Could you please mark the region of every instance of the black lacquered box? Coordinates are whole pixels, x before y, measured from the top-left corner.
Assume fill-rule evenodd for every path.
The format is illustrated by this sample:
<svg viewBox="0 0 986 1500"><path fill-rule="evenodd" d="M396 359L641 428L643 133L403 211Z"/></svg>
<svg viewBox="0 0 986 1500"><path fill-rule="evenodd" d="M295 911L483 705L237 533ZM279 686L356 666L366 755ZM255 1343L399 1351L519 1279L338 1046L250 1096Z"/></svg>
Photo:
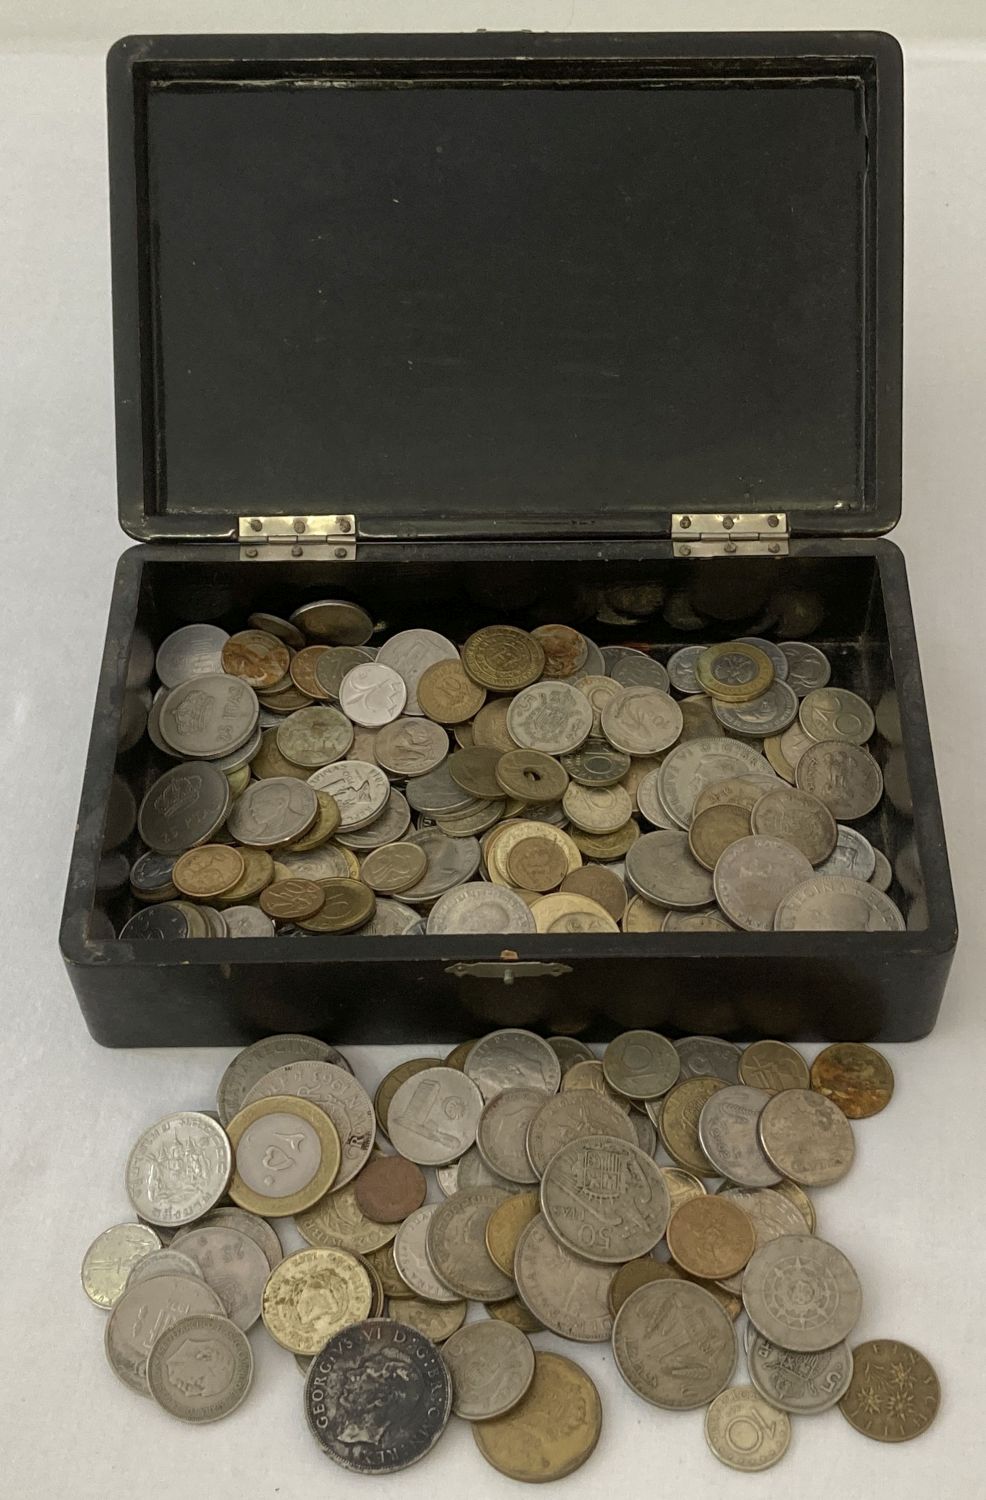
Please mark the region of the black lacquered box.
<svg viewBox="0 0 986 1500"><path fill-rule="evenodd" d="M881 536L899 519L901 484L902 68L898 44L882 34L280 36L127 38L109 54L109 103L119 511L133 546L117 571L61 932L63 956L92 1036L107 1045L231 1044L273 1031L307 1031L339 1041L447 1041L504 1023L600 1038L631 1025L716 1035L912 1039L934 1026L956 941L955 912L903 556ZM886 797L862 828L891 858L905 933L685 933L424 937L121 941L139 800L166 763L144 735L158 641L187 621L239 627L254 608L282 613L324 596L360 600L389 631L426 625L459 640L481 624L571 622L601 645L640 638L665 655L683 643L757 633L812 640L832 658L835 680L875 704ZM619 609L644 596L650 612L628 632Z"/></svg>

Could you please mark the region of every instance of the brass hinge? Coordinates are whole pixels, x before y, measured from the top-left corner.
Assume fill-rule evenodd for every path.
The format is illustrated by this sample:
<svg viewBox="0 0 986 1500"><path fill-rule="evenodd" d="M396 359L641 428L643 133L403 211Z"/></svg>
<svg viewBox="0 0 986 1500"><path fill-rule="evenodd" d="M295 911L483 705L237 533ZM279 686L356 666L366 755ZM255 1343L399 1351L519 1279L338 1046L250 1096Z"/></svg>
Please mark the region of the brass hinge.
<svg viewBox="0 0 986 1500"><path fill-rule="evenodd" d="M780 512L746 513L714 513L693 512L673 514L671 531L674 557L768 556L788 555L790 535L787 514Z"/></svg>
<svg viewBox="0 0 986 1500"><path fill-rule="evenodd" d="M319 560L351 560L355 558L357 529L354 515L333 514L296 516L283 515L273 516L254 515L239 517L239 538L242 558L254 560L314 559Z"/></svg>

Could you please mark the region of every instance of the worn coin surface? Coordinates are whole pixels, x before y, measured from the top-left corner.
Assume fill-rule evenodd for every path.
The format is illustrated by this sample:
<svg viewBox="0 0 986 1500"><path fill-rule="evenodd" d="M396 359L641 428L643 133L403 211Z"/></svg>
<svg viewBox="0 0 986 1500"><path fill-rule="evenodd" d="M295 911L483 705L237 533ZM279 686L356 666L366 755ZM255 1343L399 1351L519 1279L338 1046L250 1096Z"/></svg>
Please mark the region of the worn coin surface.
<svg viewBox="0 0 986 1500"><path fill-rule="evenodd" d="M532 1191L512 1193L493 1210L487 1223L485 1236L487 1249L495 1264L508 1276L513 1277L516 1247L520 1236L524 1229L539 1212L539 1193Z"/></svg>
<svg viewBox="0 0 986 1500"><path fill-rule="evenodd" d="M229 1139L221 1126L207 1115L190 1111L169 1115L144 1131L133 1148L127 1163L125 1178L129 1198L139 1216L152 1225L175 1228L198 1219L215 1205L226 1191L232 1167L232 1153Z"/></svg>
<svg viewBox="0 0 986 1500"><path fill-rule="evenodd" d="M458 650L451 641L438 633L427 629L413 628L390 637L380 648L376 656L376 663L393 669L403 681L406 691L405 713L412 716L422 716L424 711L418 698L417 687L424 673L435 662L446 660L456 662L459 658Z"/></svg>
<svg viewBox="0 0 986 1500"><path fill-rule="evenodd" d="M838 824L837 829L837 838L835 847L828 859L816 868L816 873L823 875L849 875L864 881L872 879L876 865L876 851L867 839L855 829L847 825Z"/></svg>
<svg viewBox="0 0 986 1500"><path fill-rule="evenodd" d="M373 1099L374 1110L379 1128L387 1135L389 1107L400 1086L414 1075L428 1068L442 1066L442 1059L438 1057L419 1057L406 1059L385 1075L378 1087ZM444 1066L452 1066L448 1062Z"/></svg>
<svg viewBox="0 0 986 1500"><path fill-rule="evenodd" d="M543 1325L561 1336L580 1342L605 1342L610 1338L613 1322L608 1300L608 1289L612 1274L611 1266L590 1261L574 1254L556 1239L543 1216L539 1214L524 1229L517 1243L514 1266L517 1289L526 1306Z"/></svg>
<svg viewBox="0 0 986 1500"><path fill-rule="evenodd" d="M661 1408L684 1410L706 1405L726 1386L735 1368L738 1345L731 1320L710 1292L690 1282L671 1277L641 1286L622 1304L613 1323L613 1349L615 1361L624 1380L637 1395Z"/></svg>
<svg viewBox="0 0 986 1500"><path fill-rule="evenodd" d="M845 741L828 740L808 747L800 757L795 768L796 785L822 802L838 821L851 822L863 817L877 806L883 794L883 777L879 764L865 748Z"/></svg>
<svg viewBox="0 0 986 1500"><path fill-rule="evenodd" d="M799 849L813 866L821 865L831 856L836 846L838 830L834 819L827 807L816 798L793 787L783 787L766 793L758 800L751 814L752 833L781 839Z"/></svg>
<svg viewBox="0 0 986 1500"><path fill-rule="evenodd" d="M721 1079L726 1083L735 1084L738 1080L738 1067L741 1053L739 1048L734 1044L716 1037L702 1036L688 1036L677 1040L674 1044L679 1056L681 1080L698 1076L709 1076Z"/></svg>
<svg viewBox="0 0 986 1500"><path fill-rule="evenodd" d="M223 894L235 886L242 877L245 869L244 857L238 849L230 845L209 844L186 851L174 863L172 877L177 890L192 899L206 900Z"/></svg>
<svg viewBox="0 0 986 1500"><path fill-rule="evenodd" d="M498 692L517 692L535 682L542 673L545 663L545 652L539 641L531 634L514 626L496 625L482 628L468 638L462 647L462 663L469 676L480 685Z"/></svg>
<svg viewBox="0 0 986 1500"><path fill-rule="evenodd" d="M387 1112L387 1132L396 1149L414 1163L436 1166L455 1161L473 1144L483 1107L483 1096L471 1078L459 1070L437 1065L420 1071L401 1084L390 1102Z"/></svg>
<svg viewBox="0 0 986 1500"><path fill-rule="evenodd" d="M680 1069L680 1059L674 1045L664 1037L652 1031L635 1030L622 1033L609 1043L602 1059L604 1076L612 1088L630 1099L644 1101L657 1098L666 1093L677 1080Z"/></svg>
<svg viewBox="0 0 986 1500"><path fill-rule="evenodd" d="M362 1212L374 1222L399 1223L424 1202L428 1185L423 1174L416 1164L399 1155L377 1155L366 1164L354 1182L356 1200Z"/></svg>
<svg viewBox="0 0 986 1500"><path fill-rule="evenodd" d="M699 1141L706 1155L719 1174L740 1186L753 1188L773 1186L784 1173L773 1166L764 1153L757 1128L760 1115L766 1105L774 1096L763 1090L743 1085L735 1085L713 1093L702 1107L698 1124Z"/></svg>
<svg viewBox="0 0 986 1500"><path fill-rule="evenodd" d="M126 1288L130 1274L137 1265L151 1253L161 1249L161 1239L149 1225L134 1222L115 1225L103 1231L88 1248L82 1262L81 1276L83 1288L90 1301L104 1310L112 1309Z"/></svg>
<svg viewBox="0 0 986 1500"><path fill-rule="evenodd" d="M287 921L297 921L311 916L321 909L325 901L325 888L313 881L302 877L292 877L287 879L273 882L260 893L260 907L268 916Z"/></svg>
<svg viewBox="0 0 986 1500"><path fill-rule="evenodd" d="M418 683L418 700L425 715L441 724L456 725L472 718L482 707L486 699L486 690L470 678L459 660L444 659L432 663L421 676Z"/></svg>
<svg viewBox="0 0 986 1500"><path fill-rule="evenodd" d="M231 809L232 797L227 777L214 766L202 761L189 761L173 766L154 782L143 799L138 814L138 831L142 840L155 853L175 856L196 845L206 843L221 827Z"/></svg>
<svg viewBox="0 0 986 1500"><path fill-rule="evenodd" d="M452 1381L452 1410L456 1415L473 1422L481 1422L500 1416L514 1407L528 1389L534 1376L535 1356L528 1337L510 1325L489 1320L469 1323L448 1339L441 1353Z"/></svg>
<svg viewBox="0 0 986 1500"><path fill-rule="evenodd" d="M791 1423L786 1413L771 1405L753 1385L739 1385L722 1391L709 1406L705 1420L706 1439L713 1454L729 1467L745 1472L759 1472L776 1464L786 1454L791 1438Z"/></svg>
<svg viewBox="0 0 986 1500"><path fill-rule="evenodd" d="M425 828L408 836L407 842L422 848L427 856L427 870L419 882L401 893L403 901L413 905L417 903L431 903L454 886L472 879L480 865L481 853L479 842L473 837L452 838L437 828Z"/></svg>
<svg viewBox="0 0 986 1500"><path fill-rule="evenodd" d="M585 696L569 684L561 681L543 681L520 691L511 701L507 714L507 729L518 747L552 756L568 753L578 748L588 736L592 727L592 708Z"/></svg>
<svg viewBox="0 0 986 1500"><path fill-rule="evenodd" d="M215 1223L205 1226L193 1226L181 1235L181 1253L190 1257L198 1267L205 1281L219 1296L225 1315L241 1329L248 1330L260 1316L262 1294L271 1269L267 1256L257 1242L234 1226Z"/></svg>
<svg viewBox="0 0 986 1500"><path fill-rule="evenodd" d="M515 1480L538 1483L565 1477L580 1468L593 1452L601 1430L602 1409L599 1395L590 1377L573 1361L552 1352L536 1351L533 1380L524 1397L505 1415L473 1425L473 1436L483 1457L497 1470Z"/></svg>
<svg viewBox="0 0 986 1500"><path fill-rule="evenodd" d="M181 1420L201 1424L218 1420L236 1410L249 1392L253 1375L253 1355L249 1340L239 1327L229 1319L212 1314L196 1314L179 1320L166 1329L156 1341L148 1358L146 1376L149 1393L160 1407Z"/></svg>
<svg viewBox="0 0 986 1500"><path fill-rule="evenodd" d="M742 1209L752 1223L756 1239L756 1250L784 1234L811 1232L811 1226L802 1210L791 1200L774 1189L752 1189L725 1187L719 1190L718 1196ZM740 1296L743 1276L735 1274L729 1277L715 1278L725 1290Z"/></svg>
<svg viewBox="0 0 986 1500"><path fill-rule="evenodd" d="M903 916L893 901L871 884L851 876L815 874L797 885L779 902L774 921L775 931L843 931L902 932L905 927Z"/></svg>
<svg viewBox="0 0 986 1500"><path fill-rule="evenodd" d="M810 692L826 685L831 677L831 665L824 653L813 645L798 641L783 641L777 644L788 664L787 681L801 699Z"/></svg>
<svg viewBox="0 0 986 1500"><path fill-rule="evenodd" d="M760 1333L781 1347L804 1353L828 1349L845 1339L858 1321L863 1300L856 1272L842 1252L824 1240L807 1234L780 1236L753 1253L743 1279L743 1302L749 1319Z"/></svg>
<svg viewBox="0 0 986 1500"><path fill-rule="evenodd" d="M747 1361L751 1380L763 1396L775 1407L793 1414L807 1415L829 1410L843 1397L852 1378L853 1360L848 1344L844 1341L818 1352L795 1352L784 1349L754 1331L747 1345Z"/></svg>
<svg viewBox="0 0 986 1500"><path fill-rule="evenodd" d="M158 678L165 688L173 688L193 677L219 674L222 670L222 650L229 638L227 631L210 624L196 623L181 627L168 635L158 648L155 665Z"/></svg>
<svg viewBox="0 0 986 1500"><path fill-rule="evenodd" d="M503 1190L493 1187L459 1191L439 1205L427 1225L426 1252L428 1261L437 1277L458 1296L474 1300L493 1302L514 1295L514 1281L505 1275L493 1261L486 1247L486 1227L493 1210L505 1200Z"/></svg>
<svg viewBox="0 0 986 1500"><path fill-rule="evenodd" d="M364 828L380 816L387 806L392 791L386 773L379 766L356 760L347 760L324 766L308 778L309 789L326 791L333 797L340 810L340 831L345 833Z"/></svg>
<svg viewBox="0 0 986 1500"><path fill-rule="evenodd" d="M864 1435L883 1442L907 1441L924 1433L937 1415L941 1394L938 1378L929 1361L913 1347L898 1340L871 1340L856 1346L852 1352L852 1379L838 1404L849 1424Z"/></svg>
<svg viewBox="0 0 986 1500"><path fill-rule="evenodd" d="M349 877L325 879L321 886L323 900L317 910L305 917L298 917L296 921L299 928L307 933L349 933L362 927L373 915L376 903L374 893L362 881Z"/></svg>
<svg viewBox="0 0 986 1500"><path fill-rule="evenodd" d="M289 844L308 830L318 815L318 802L313 790L305 783L289 777L272 777L251 784L232 806L227 821L230 834L240 843L259 848L270 849Z"/></svg>
<svg viewBox="0 0 986 1500"><path fill-rule="evenodd" d="M236 1206L269 1218L290 1216L314 1205L337 1179L340 1161L340 1139L331 1118L317 1104L295 1096L273 1094L246 1103L226 1126L235 1154L235 1167L228 1191Z"/></svg>
<svg viewBox="0 0 986 1500"><path fill-rule="evenodd" d="M756 739L780 734L798 718L799 700L793 689L785 682L775 678L768 689L756 698L742 703L732 703L714 699L713 711L717 720L732 734Z"/></svg>
<svg viewBox="0 0 986 1500"><path fill-rule="evenodd" d="M848 1171L853 1161L855 1149L852 1128L842 1110L828 1098L812 1089L796 1088L774 1094L762 1110L758 1126L760 1142L766 1155L781 1175L805 1186L827 1186L841 1179Z"/></svg>
<svg viewBox="0 0 986 1500"><path fill-rule="evenodd" d="M340 705L346 717L354 724L365 727L378 728L395 721L404 710L408 691L405 681L395 669L377 660L353 666L342 679L339 692Z"/></svg>
<svg viewBox="0 0 986 1500"><path fill-rule="evenodd" d="M436 1344L445 1341L463 1325L469 1304L464 1300L458 1300L448 1303L436 1303L409 1293L405 1287L398 1296L394 1296L389 1300L387 1315L394 1320L412 1327Z"/></svg>
<svg viewBox="0 0 986 1500"><path fill-rule="evenodd" d="M151 1281L141 1282L125 1291L110 1314L105 1337L106 1356L113 1371L132 1390L143 1396L147 1395L147 1361L156 1341L173 1323L194 1313L222 1313L222 1305L212 1287L192 1276L157 1276Z"/></svg>
<svg viewBox="0 0 986 1500"><path fill-rule="evenodd" d="M624 686L619 693L606 701L601 713L601 727L606 738L616 749L635 756L657 755L675 743L681 734L683 721L680 706L667 694L654 686Z"/></svg>
<svg viewBox="0 0 986 1500"><path fill-rule="evenodd" d="M394 775L414 778L427 775L441 765L449 750L448 734L439 725L428 720L405 717L384 726L377 732L374 741L375 762Z"/></svg>
<svg viewBox="0 0 986 1500"><path fill-rule="evenodd" d="M438 1210L439 1204L426 1204L406 1217L398 1229L394 1244L394 1259L398 1273L411 1291L431 1302L452 1303L459 1301L459 1295L438 1278L427 1257L427 1239L430 1222Z"/></svg>
<svg viewBox="0 0 986 1500"><path fill-rule="evenodd" d="M308 637L341 645L363 645L373 633L373 622L365 610L357 604L344 600L316 600L301 606L291 614L290 623L305 633Z"/></svg>
<svg viewBox="0 0 986 1500"><path fill-rule="evenodd" d="M687 834L681 831L658 830L640 837L626 853L626 875L631 886L648 900L675 909L707 906L714 898L713 875L695 860L690 848Z"/></svg>
<svg viewBox="0 0 986 1500"><path fill-rule="evenodd" d="M836 1043L822 1050L813 1061L810 1072L810 1087L836 1104L848 1119L868 1118L882 1111L890 1101L894 1088L894 1074L887 1059L873 1048L863 1043Z"/></svg>
<svg viewBox="0 0 986 1500"><path fill-rule="evenodd" d="M171 1245L152 1251L135 1264L127 1278L127 1287L134 1286L141 1282L165 1275L189 1276L195 1279L205 1280L200 1268L190 1257L182 1253L180 1249L175 1249L173 1240Z"/></svg>
<svg viewBox="0 0 986 1500"><path fill-rule="evenodd" d="M264 1289L262 1312L265 1327L277 1343L295 1354L315 1355L339 1329L368 1316L372 1302L372 1284L367 1270L353 1254L337 1248L309 1248L288 1256L272 1271Z"/></svg>
<svg viewBox="0 0 986 1500"><path fill-rule="evenodd" d="M667 1225L668 1248L675 1262L691 1275L710 1280L722 1280L741 1271L753 1253L756 1242L753 1222L740 1206L722 1196L695 1196L677 1207Z"/></svg>
<svg viewBox="0 0 986 1500"><path fill-rule="evenodd" d="M496 1095L485 1105L479 1120L476 1135L476 1144L480 1154L491 1170L510 1181L522 1185L536 1182L538 1175L531 1166L526 1147L529 1125L545 1104L545 1094L542 1089L524 1087L507 1089Z"/></svg>
<svg viewBox="0 0 986 1500"><path fill-rule="evenodd" d="M520 889L543 893L557 888L569 872L569 861L564 849L550 839L542 836L532 835L521 839L510 847L504 861L508 875Z"/></svg>
<svg viewBox="0 0 986 1500"><path fill-rule="evenodd" d="M807 1063L798 1051L786 1043L774 1040L765 1039L750 1044L743 1051L739 1060L738 1075L741 1083L769 1092L777 1092L787 1089L803 1089L809 1086L809 1072Z"/></svg>
<svg viewBox="0 0 986 1500"><path fill-rule="evenodd" d="M730 921L747 931L758 932L772 931L778 906L797 886L812 876L812 867L807 857L792 845L778 838L752 835L736 841L725 850L716 864L713 880L715 898Z"/></svg>
<svg viewBox="0 0 986 1500"><path fill-rule="evenodd" d="M751 746L741 741L706 736L693 739L675 747L668 753L658 771L657 784L661 804L674 824L683 829L689 828L697 798L706 787L733 777L771 774L768 762Z"/></svg>
<svg viewBox="0 0 986 1500"><path fill-rule="evenodd" d="M608 1293L610 1309L614 1317L630 1295L641 1286L657 1280L680 1279L683 1274L673 1262L661 1262L648 1255L622 1264L613 1274Z"/></svg>
<svg viewBox="0 0 986 1500"><path fill-rule="evenodd" d="M650 1252L666 1231L671 1201L657 1164L635 1145L612 1136L596 1135L574 1140L560 1149L550 1160L541 1179L541 1211L549 1227L562 1244L587 1259L610 1265Z"/></svg>
<svg viewBox="0 0 986 1500"><path fill-rule="evenodd" d="M799 719L804 732L815 742L840 740L861 746L872 737L875 726L873 711L863 698L846 689L827 686L812 691L803 697L799 710Z"/></svg>
<svg viewBox="0 0 986 1500"><path fill-rule="evenodd" d="M367 855L361 867L361 878L373 891L385 894L398 894L418 883L425 873L427 866L427 856L419 846L406 843L394 843L380 846Z"/></svg>
<svg viewBox="0 0 986 1500"><path fill-rule="evenodd" d="M530 1311L519 1296L519 1294L500 1302L485 1304L485 1311L489 1317L506 1322L526 1333L544 1331L544 1326Z"/></svg>
<svg viewBox="0 0 986 1500"><path fill-rule="evenodd" d="M713 871L720 856L728 847L739 839L750 836L751 827L750 815L745 808L726 803L708 807L695 815L688 831L688 845L695 859L707 870Z"/></svg>
<svg viewBox="0 0 986 1500"><path fill-rule="evenodd" d="M286 645L275 636L265 631L251 629L236 633L224 643L221 654L222 671L241 679L255 689L269 690L282 683L287 676L292 655Z"/></svg>
<svg viewBox="0 0 986 1500"><path fill-rule="evenodd" d="M375 1116L371 1100L349 1068L334 1060L330 1062L315 1058L305 1058L295 1062L284 1063L267 1073L255 1083L243 1098L242 1105L248 1106L278 1095L296 1096L319 1108L331 1121L339 1140L341 1155L333 1187L337 1190L353 1179L371 1155L375 1133Z"/></svg>
<svg viewBox="0 0 986 1500"><path fill-rule="evenodd" d="M275 933L274 925L259 908L247 905L224 908L223 915L226 923L228 936L236 938L251 937L273 937Z"/></svg>
<svg viewBox="0 0 986 1500"><path fill-rule="evenodd" d="M537 931L530 907L515 890L483 881L460 884L439 897L428 916L427 933L441 935L489 933L498 934L522 934Z"/></svg>
<svg viewBox="0 0 986 1500"><path fill-rule="evenodd" d="M276 731L277 746L281 753L296 765L314 769L339 760L350 748L353 738L353 725L349 718L337 708L323 705L304 708L289 715Z"/></svg>
<svg viewBox="0 0 986 1500"><path fill-rule="evenodd" d="M162 701L157 722L161 736L173 752L195 759L213 760L236 750L250 739L257 725L259 706L255 692L247 683L233 676L218 673L195 676L170 690Z"/></svg>
<svg viewBox="0 0 986 1500"><path fill-rule="evenodd" d="M486 1101L507 1088L532 1087L553 1095L558 1089L561 1078L561 1067L557 1057L549 1045L535 1033L515 1028L506 1028L486 1034L471 1050L464 1066L465 1075L474 1082Z"/></svg>
<svg viewBox="0 0 986 1500"><path fill-rule="evenodd" d="M283 1258L283 1251L276 1231L264 1218L231 1205L223 1205L212 1210L194 1225L177 1232L171 1241L172 1245L179 1244L184 1236L197 1230L212 1225L222 1225L238 1229L261 1248L271 1269Z"/></svg>
<svg viewBox="0 0 986 1500"><path fill-rule="evenodd" d="M350 1072L351 1068L342 1055L328 1044L315 1038L296 1034L280 1034L267 1037L245 1048L236 1055L223 1074L218 1090L217 1105L220 1121L224 1124L238 1111L252 1087L275 1068L285 1063L308 1059L330 1061Z"/></svg>
<svg viewBox="0 0 986 1500"><path fill-rule="evenodd" d="M626 1111L626 1105L620 1106L604 1095L590 1088L568 1090L546 1100L542 1097L542 1107L531 1120L527 1131L526 1148L529 1160L536 1176L540 1177L553 1157L563 1146L588 1136L604 1135L635 1144L636 1136Z"/></svg>

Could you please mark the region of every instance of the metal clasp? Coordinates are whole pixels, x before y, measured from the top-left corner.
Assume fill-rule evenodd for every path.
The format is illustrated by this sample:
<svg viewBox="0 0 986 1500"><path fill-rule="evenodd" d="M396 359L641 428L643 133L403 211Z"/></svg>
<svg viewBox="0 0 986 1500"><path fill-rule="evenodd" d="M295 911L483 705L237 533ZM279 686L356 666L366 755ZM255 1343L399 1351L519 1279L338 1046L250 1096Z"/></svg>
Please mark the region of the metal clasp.
<svg viewBox="0 0 986 1500"><path fill-rule="evenodd" d="M515 961L502 962L490 961L472 963L460 962L446 968L446 973L458 977L499 979L506 985L512 985L518 978L534 978L559 977L572 972L571 966L559 962Z"/></svg>

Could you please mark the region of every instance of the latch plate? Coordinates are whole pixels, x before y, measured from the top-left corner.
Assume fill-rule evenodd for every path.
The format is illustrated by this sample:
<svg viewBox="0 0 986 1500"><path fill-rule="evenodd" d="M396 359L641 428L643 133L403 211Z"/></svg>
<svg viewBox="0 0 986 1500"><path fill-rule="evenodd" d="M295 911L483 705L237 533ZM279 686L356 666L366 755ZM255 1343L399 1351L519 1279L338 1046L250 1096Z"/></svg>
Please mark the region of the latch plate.
<svg viewBox="0 0 986 1500"><path fill-rule="evenodd" d="M722 513L689 512L673 514L671 531L674 557L686 558L737 556L779 556L788 554L790 535L787 514L778 511L757 513L726 512Z"/></svg>
<svg viewBox="0 0 986 1500"><path fill-rule="evenodd" d="M512 960L504 962L489 961L471 962L460 962L447 967L446 972L458 978L468 977L500 980L503 984L511 985L518 979L556 977L572 972L570 965L554 962Z"/></svg>
<svg viewBox="0 0 986 1500"><path fill-rule="evenodd" d="M256 560L351 560L356 556L356 520L354 515L333 514L329 515L314 515L240 516L238 529L241 558Z"/></svg>

